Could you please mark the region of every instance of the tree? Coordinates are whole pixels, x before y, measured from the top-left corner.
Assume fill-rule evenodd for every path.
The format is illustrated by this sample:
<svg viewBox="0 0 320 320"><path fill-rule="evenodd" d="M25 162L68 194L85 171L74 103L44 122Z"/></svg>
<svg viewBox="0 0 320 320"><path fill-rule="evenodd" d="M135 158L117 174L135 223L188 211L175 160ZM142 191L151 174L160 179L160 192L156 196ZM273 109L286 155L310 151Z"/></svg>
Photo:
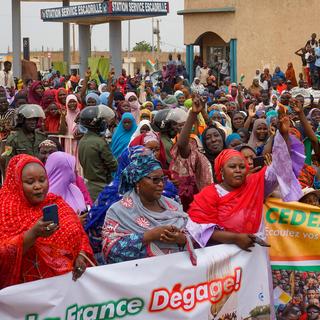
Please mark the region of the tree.
<svg viewBox="0 0 320 320"><path fill-rule="evenodd" d="M132 50L135 51L146 52L150 52L152 51L152 47L151 44L146 41L142 41L135 44L137 45L134 46Z"/></svg>

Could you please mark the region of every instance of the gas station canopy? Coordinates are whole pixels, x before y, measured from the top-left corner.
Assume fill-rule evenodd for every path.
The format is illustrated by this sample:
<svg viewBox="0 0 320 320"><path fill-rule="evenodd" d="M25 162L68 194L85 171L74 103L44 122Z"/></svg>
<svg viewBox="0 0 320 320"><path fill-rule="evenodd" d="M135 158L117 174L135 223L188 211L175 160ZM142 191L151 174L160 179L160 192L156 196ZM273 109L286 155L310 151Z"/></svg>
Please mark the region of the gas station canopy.
<svg viewBox="0 0 320 320"><path fill-rule="evenodd" d="M50 22L63 22L80 24L85 25L90 25L103 23L107 23L111 21L117 21L137 19L167 15L169 11L169 2L147 1L104 1L104 2L67 6L55 8L41 9L41 17L43 21Z"/></svg>

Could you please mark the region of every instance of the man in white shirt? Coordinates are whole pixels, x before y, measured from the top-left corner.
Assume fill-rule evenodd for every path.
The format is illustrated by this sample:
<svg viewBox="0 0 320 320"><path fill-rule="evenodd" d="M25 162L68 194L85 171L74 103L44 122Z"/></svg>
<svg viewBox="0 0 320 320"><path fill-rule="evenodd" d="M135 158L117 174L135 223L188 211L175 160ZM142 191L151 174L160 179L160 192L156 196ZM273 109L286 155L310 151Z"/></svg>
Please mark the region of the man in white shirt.
<svg viewBox="0 0 320 320"><path fill-rule="evenodd" d="M319 44L317 40L316 39L317 36L316 33L314 33L311 35L311 39L307 41L306 46L308 45L312 46L310 47L314 49L317 47L318 47Z"/></svg>
<svg viewBox="0 0 320 320"><path fill-rule="evenodd" d="M210 69L208 67L207 63L204 63L202 68L200 70L200 83L205 86L207 86L207 78L209 77L209 73Z"/></svg>
<svg viewBox="0 0 320 320"><path fill-rule="evenodd" d="M10 61L5 61L4 64L4 70L0 71L0 86L10 89L11 92L13 92L15 85L13 77L11 70L12 65Z"/></svg>

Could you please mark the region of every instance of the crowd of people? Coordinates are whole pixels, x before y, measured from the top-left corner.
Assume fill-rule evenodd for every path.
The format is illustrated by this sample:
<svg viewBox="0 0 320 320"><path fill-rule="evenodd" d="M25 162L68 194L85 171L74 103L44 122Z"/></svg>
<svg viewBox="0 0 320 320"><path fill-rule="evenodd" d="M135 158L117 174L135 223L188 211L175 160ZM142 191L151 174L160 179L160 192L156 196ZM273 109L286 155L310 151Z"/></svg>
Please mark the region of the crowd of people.
<svg viewBox="0 0 320 320"><path fill-rule="evenodd" d="M274 287L279 287L288 294L292 296L292 298L286 307L284 304L279 306L277 311L277 315L279 318L291 315L291 319L318 319L320 315L320 292L319 287L320 273L318 272L275 270L273 273L273 283Z"/></svg>
<svg viewBox="0 0 320 320"><path fill-rule="evenodd" d="M285 73L277 66L273 74L266 67L261 74L258 69L251 85L246 88L243 83L231 82L229 76L217 77L205 62L196 70L198 74L190 85L180 55L175 62L171 54L161 76L154 84L149 74L143 75L139 72L129 77L124 69L118 78L112 69L105 79L98 71L99 82L91 79L91 70L81 80L76 73L63 76L53 70L42 79L15 83L12 79L10 62L6 62L0 78L0 104L1 170L3 182L0 192L0 288L15 284L49 277L72 271L75 280L90 266L114 263L188 250L191 263L196 265L197 259L194 249L219 243L234 244L247 251L257 243L268 245L264 242L263 203L268 196L280 197L285 201L299 201L319 207L320 172L319 167L320 114L318 93L304 74L297 83L293 66L290 62ZM42 210L47 205L57 205L59 222L44 221ZM301 308L301 314L319 306L316 298ZM293 294L300 295L303 288L297 287Z"/></svg>

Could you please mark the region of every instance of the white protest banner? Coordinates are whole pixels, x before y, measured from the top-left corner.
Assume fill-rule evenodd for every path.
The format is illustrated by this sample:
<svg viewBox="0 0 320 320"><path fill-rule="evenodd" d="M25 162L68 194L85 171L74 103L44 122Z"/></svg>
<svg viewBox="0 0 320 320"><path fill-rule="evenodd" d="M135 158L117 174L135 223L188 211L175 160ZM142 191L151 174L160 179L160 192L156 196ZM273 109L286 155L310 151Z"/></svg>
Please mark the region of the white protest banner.
<svg viewBox="0 0 320 320"><path fill-rule="evenodd" d="M72 281L70 273L66 275L23 284L6 288L0 291L0 319L47 320L102 320L123 318L136 320L153 319L166 319L175 320L182 319L213 320L224 319L225 314L233 314L238 319L244 319L253 316L259 315L259 319L270 319L270 304L267 265L267 249L256 246L251 253L244 251L233 245L220 245L197 250L198 266L192 266L188 254L184 252L163 256L132 261L87 269L82 278L75 282Z"/></svg>

